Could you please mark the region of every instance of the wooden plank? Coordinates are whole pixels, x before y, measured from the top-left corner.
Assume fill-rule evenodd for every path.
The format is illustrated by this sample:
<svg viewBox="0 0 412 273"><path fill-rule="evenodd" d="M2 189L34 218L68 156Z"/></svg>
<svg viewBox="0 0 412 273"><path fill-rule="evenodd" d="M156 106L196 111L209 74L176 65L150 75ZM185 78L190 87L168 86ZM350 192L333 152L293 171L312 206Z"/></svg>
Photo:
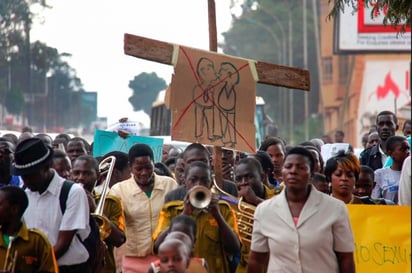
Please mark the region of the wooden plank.
<svg viewBox="0 0 412 273"><path fill-rule="evenodd" d="M216 18L215 1L213 0L208 0L208 8L209 36L209 50L213 52L217 52L217 35Z"/></svg>
<svg viewBox="0 0 412 273"><path fill-rule="evenodd" d="M310 78L309 71L304 69L297 68L267 63L258 61L256 64L256 69L258 73L259 81L257 82L264 84L279 86L295 89L298 89L308 91L310 90Z"/></svg>
<svg viewBox="0 0 412 273"><path fill-rule="evenodd" d="M156 40L134 35L129 34L125 34L124 39L124 51L126 55L128 55L148 60L170 65L172 64L173 44L168 43Z"/></svg>
<svg viewBox="0 0 412 273"><path fill-rule="evenodd" d="M258 83L284 87L309 91L310 89L310 76L308 70L297 68L273 64L258 61L256 64L257 73L259 78ZM126 33L124 36L124 54L148 60L170 65L172 64L173 44Z"/></svg>
<svg viewBox="0 0 412 273"><path fill-rule="evenodd" d="M209 50L213 52L217 52L217 32L216 21L215 0L208 0L208 11L209 33ZM223 185L222 162L222 146L213 146L213 154L212 158L213 162L213 172L215 176L215 180L219 188L223 189Z"/></svg>

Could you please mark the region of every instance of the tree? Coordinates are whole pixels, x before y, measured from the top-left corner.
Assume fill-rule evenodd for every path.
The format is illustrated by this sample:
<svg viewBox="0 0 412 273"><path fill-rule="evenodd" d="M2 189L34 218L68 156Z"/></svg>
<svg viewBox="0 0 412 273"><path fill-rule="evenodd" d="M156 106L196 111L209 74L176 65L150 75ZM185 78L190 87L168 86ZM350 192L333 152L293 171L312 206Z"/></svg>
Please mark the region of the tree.
<svg viewBox="0 0 412 273"><path fill-rule="evenodd" d="M303 8L302 1L290 0L275 1L271 0L249 1L241 2L242 12L233 16L232 26L227 32L223 33L224 41L220 46L225 54L278 64L296 67L303 67L303 34L302 27L303 23L302 16ZM269 116L278 124L279 136L286 138L288 125L294 128L304 123L304 92L265 85L257 84L257 95L262 96L266 103L266 110ZM316 59L315 39L311 5L307 5L308 20L307 28L308 36L308 67L311 78L311 90L309 96L309 114L318 112L319 92ZM290 93L293 97L293 106L294 124L289 123L289 110L291 106L288 100ZM292 22L292 28L289 30L289 18ZM289 33L292 38L292 45L289 44ZM292 53L291 64L288 56ZM296 135L295 140L299 139Z"/></svg>
<svg viewBox="0 0 412 273"><path fill-rule="evenodd" d="M27 38L27 33L25 33L25 25L30 24L31 22L31 16L29 4L24 0L2 0L0 3L0 61L4 62L9 61L10 53L14 51L23 50L24 46L24 43Z"/></svg>
<svg viewBox="0 0 412 273"><path fill-rule="evenodd" d="M161 78L159 78L155 72L149 73L144 72L134 77L134 79L130 81L128 86L133 90L133 95L127 100L132 104L134 111L137 111L143 109L146 113L150 113L152 103L156 99L158 92L166 88L167 86L165 80Z"/></svg>
<svg viewBox="0 0 412 273"><path fill-rule="evenodd" d="M70 54L60 54L56 48L52 48L43 43L39 41L35 41L35 42L31 44L31 53L32 57L31 59L32 69L40 74L46 75L48 71L50 73L52 69L56 69L56 67L59 67L59 63L62 63L61 57L70 57Z"/></svg>
<svg viewBox="0 0 412 273"><path fill-rule="evenodd" d="M30 92L31 85L30 84L31 72L30 68L31 64L30 31L32 25L33 19L36 15L32 12L31 7L36 6L43 8L48 8L45 0L2 0L0 3L0 63L7 63L9 66L12 61L13 56L18 55L21 63L24 68L19 71L22 77L26 77L26 80L21 83L23 92Z"/></svg>
<svg viewBox="0 0 412 273"><path fill-rule="evenodd" d="M47 107L50 113L47 123L52 127L76 127L80 124L91 123L88 121L88 114L82 115L82 111L88 112L81 102L80 92L84 92L81 81L76 75L76 71L64 60L65 57L69 57L70 55L66 53L62 53L57 55L53 61L53 65L50 67L51 75L48 79L48 84ZM72 114L64 115L63 112ZM52 51L50 48L48 51Z"/></svg>
<svg viewBox="0 0 412 273"><path fill-rule="evenodd" d="M30 69L30 31L34 15L31 11L30 7L34 5L39 5L44 8L47 7L45 0L2 0L0 3L0 81L4 84L0 84L1 102L6 107L8 112L14 114L21 114L24 107L24 102L23 93L30 92L30 80L31 76Z"/></svg>
<svg viewBox="0 0 412 273"><path fill-rule="evenodd" d="M76 113L89 113L87 107L81 105L78 92L84 92L81 81L76 75L76 71L64 60L71 54L57 52L58 50L38 41L30 43L30 31L33 20L39 19L39 14L33 14L31 7L36 5L43 9L48 7L45 0L0 0L0 102L6 107L7 112L18 115L25 111L25 115L28 119L30 126L37 127L42 127L46 125L50 127L77 127L79 123L85 124L90 122L90 115L61 115L62 111Z"/></svg>
<svg viewBox="0 0 412 273"><path fill-rule="evenodd" d="M18 115L22 113L24 105L24 99L23 94L20 90L15 88L6 94L5 100L5 104L7 109L9 113Z"/></svg>
<svg viewBox="0 0 412 273"><path fill-rule="evenodd" d="M384 14L383 24L389 24L395 27L397 26L401 26L401 31L404 31L407 26L411 26L411 0L363 0L364 4L372 7L371 17L375 17L374 14ZM328 0L328 3L334 3L331 11L329 17L337 16L336 15L344 10L345 6L351 6L357 12L358 6L361 1L357 0Z"/></svg>

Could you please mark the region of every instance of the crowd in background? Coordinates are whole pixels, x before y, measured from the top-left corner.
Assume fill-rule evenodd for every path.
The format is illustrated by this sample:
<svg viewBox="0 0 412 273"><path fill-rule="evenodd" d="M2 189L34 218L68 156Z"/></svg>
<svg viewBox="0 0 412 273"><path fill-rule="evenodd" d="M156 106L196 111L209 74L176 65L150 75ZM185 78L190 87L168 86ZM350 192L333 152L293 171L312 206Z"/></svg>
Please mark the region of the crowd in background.
<svg viewBox="0 0 412 273"><path fill-rule="evenodd" d="M164 144L161 162L155 162L152 148L145 144L134 144L128 152L113 151L103 156L95 157L92 152L92 144L83 138L60 134L53 139L47 134L33 134L28 127L18 136L10 134L0 135L0 266L8 273L14 265L16 272L55 272L70 273L105 272L109 273L166 272L211 272L215 273L268 272L332 272L355 273L353 234L346 204L411 205L411 160L410 155L411 119L402 124L402 135L396 135L399 125L396 115L389 111L381 111L376 118L376 123L363 138L364 149L359 155L355 154L350 142L347 149L337 151L325 160L322 155L322 146L328 143L345 143L344 132L337 129L333 140L327 135L305 141L297 145L291 145L281 138L268 136L254 154L222 148L221 170L222 180L216 182L213 147L192 142L183 150L170 144ZM90 239L94 223L99 227L103 253L100 260L98 247L88 248L84 242ZM109 157L114 159L113 166L104 162Z"/></svg>

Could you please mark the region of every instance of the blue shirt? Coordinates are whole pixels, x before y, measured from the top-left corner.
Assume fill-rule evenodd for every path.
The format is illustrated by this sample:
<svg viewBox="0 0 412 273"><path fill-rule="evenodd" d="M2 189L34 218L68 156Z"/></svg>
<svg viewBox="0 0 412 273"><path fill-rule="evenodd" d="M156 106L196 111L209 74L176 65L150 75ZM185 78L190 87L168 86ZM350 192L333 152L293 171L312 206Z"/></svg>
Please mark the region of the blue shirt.
<svg viewBox="0 0 412 273"><path fill-rule="evenodd" d="M8 184L3 183L5 182L0 181L0 188L7 185L14 186L20 186L20 180L19 176L16 176L12 175L10 179Z"/></svg>

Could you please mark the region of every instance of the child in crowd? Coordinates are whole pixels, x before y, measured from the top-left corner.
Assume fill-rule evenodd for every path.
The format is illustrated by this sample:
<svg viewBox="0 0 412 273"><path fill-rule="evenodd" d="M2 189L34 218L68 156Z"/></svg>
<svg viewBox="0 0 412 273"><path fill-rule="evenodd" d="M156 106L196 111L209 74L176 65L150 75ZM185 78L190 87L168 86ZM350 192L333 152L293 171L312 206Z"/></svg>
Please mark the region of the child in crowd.
<svg viewBox="0 0 412 273"><path fill-rule="evenodd" d="M391 156L388 156L386 160L384 165L383 166L384 168L392 166L393 162L393 160ZM409 148L411 148L411 140L412 142L411 136L407 136L409 137L406 137L406 139L409 145Z"/></svg>
<svg viewBox="0 0 412 273"><path fill-rule="evenodd" d="M318 191L322 192L328 195L330 194L329 184L326 180L326 176L320 173L315 173L312 179L312 183Z"/></svg>
<svg viewBox="0 0 412 273"><path fill-rule="evenodd" d="M61 150L57 149L55 151L54 149L53 159L53 163L52 167L59 175L60 176L66 179L68 179L70 175L72 167L71 161L70 160L66 153Z"/></svg>
<svg viewBox="0 0 412 273"><path fill-rule="evenodd" d="M373 147L377 145L379 141L379 133L377 132L373 132L369 134L366 148L368 148Z"/></svg>
<svg viewBox="0 0 412 273"><path fill-rule="evenodd" d="M382 168L375 170L375 180L376 184L372 192L372 198L376 199L379 198L383 198L388 199L392 201L396 204L398 203L398 192L400 176L403 163L405 159L409 154L409 145L405 137L401 136L393 136L387 139L386 146L387 154L393 159L393 163L390 167L386 168Z"/></svg>
<svg viewBox="0 0 412 273"><path fill-rule="evenodd" d="M196 237L197 225L194 219L189 216L185 215L180 215L173 218L168 231L165 239L161 241L160 236L155 242L154 248L155 254L159 247L159 242L168 239L177 239L185 241L188 237L190 240L190 260L189 267L185 273L209 273L208 266L206 259L202 258L193 257L193 248L196 241ZM148 271L148 273L152 273L159 272L159 267L160 259L151 264L151 266Z"/></svg>
<svg viewBox="0 0 412 273"><path fill-rule="evenodd" d="M375 178L373 169L366 165L361 165L359 176L358 180L355 183L355 188L353 193L355 197L353 204L371 204L392 205L396 204L390 200L386 200L382 198L374 199L371 198L372 191L376 183L375 184L374 178Z"/></svg>
<svg viewBox="0 0 412 273"><path fill-rule="evenodd" d="M8 272L23 272L46 273L51 273L58 272L58 267L51 244L43 233L36 229L28 229L25 224L21 219L28 205L28 198L23 189L15 186L5 186L0 189L0 266Z"/></svg>
<svg viewBox="0 0 412 273"><path fill-rule="evenodd" d="M176 273L186 273L189 265L190 259L190 251L189 246L185 244L182 240L174 239L170 239L166 238L159 247L159 255L158 253L160 263L159 264L159 273L175 272Z"/></svg>

